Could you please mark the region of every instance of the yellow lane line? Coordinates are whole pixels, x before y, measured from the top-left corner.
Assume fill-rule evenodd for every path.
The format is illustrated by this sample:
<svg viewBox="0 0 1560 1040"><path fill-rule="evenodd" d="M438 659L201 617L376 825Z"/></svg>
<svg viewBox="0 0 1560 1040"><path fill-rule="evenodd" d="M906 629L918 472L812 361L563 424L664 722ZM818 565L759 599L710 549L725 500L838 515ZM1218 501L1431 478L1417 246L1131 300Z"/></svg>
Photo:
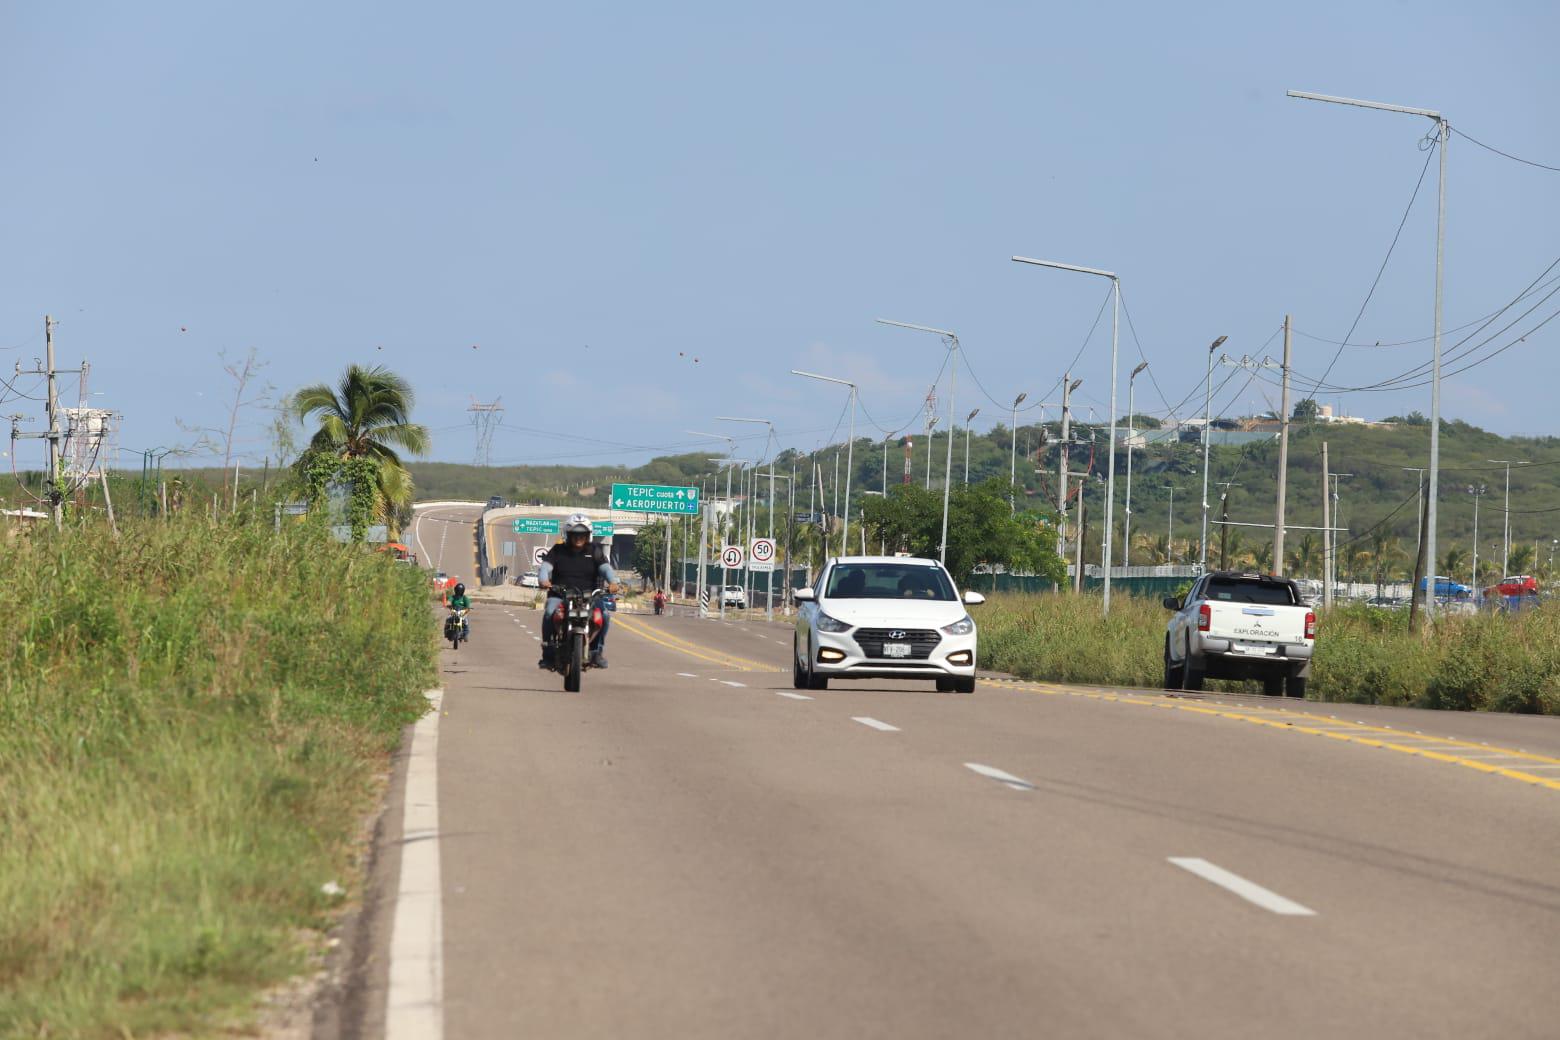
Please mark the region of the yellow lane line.
<svg viewBox="0 0 1560 1040"><path fill-rule="evenodd" d="M1308 725L1301 721L1306 715L1296 713L1286 718L1273 718L1274 712L1267 710L1266 717L1250 712L1176 702L1168 698L1097 692L1067 687L998 680L1001 685L1020 690L1054 696L1065 696L1174 710L1244 722L1275 729L1324 737L1352 744L1394 751L1434 761L1448 763L1554 790L1560 790L1560 778L1547 777L1451 753L1457 750L1477 750L1549 765L1560 765L1560 759L1517 750L1447 738L1428 736L1329 718L1318 721L1324 725ZM1444 750L1398 743L1404 739L1434 743ZM1381 738L1364 734L1385 734Z"/></svg>
<svg viewBox="0 0 1560 1040"><path fill-rule="evenodd" d="M618 615L615 623L623 626L635 634L669 649L720 665L726 669L748 672L775 672L783 669L719 651L707 653L675 637L655 633Z"/></svg>

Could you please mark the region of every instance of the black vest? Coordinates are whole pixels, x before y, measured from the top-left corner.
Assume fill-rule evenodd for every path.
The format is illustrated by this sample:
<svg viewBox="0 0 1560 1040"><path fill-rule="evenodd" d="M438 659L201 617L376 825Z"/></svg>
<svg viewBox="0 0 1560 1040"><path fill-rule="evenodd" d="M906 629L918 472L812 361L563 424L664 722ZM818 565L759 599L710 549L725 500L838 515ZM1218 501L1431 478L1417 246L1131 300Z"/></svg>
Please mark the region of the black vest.
<svg viewBox="0 0 1560 1040"><path fill-rule="evenodd" d="M598 588L598 567L605 562L603 547L598 543L592 543L580 552L573 552L566 544L560 543L553 546L544 557L552 566L551 583L555 589L572 589L589 591Z"/></svg>

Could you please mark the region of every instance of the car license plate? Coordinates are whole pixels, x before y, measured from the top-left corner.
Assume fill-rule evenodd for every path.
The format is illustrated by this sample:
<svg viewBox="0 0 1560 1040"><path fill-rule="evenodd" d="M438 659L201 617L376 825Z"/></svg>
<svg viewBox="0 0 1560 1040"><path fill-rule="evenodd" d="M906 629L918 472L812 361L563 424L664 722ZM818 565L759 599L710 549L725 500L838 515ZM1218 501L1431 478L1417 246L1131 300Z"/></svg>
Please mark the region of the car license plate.
<svg viewBox="0 0 1560 1040"><path fill-rule="evenodd" d="M1257 655L1271 655L1275 652L1275 648L1269 645L1265 646L1235 643L1233 648L1237 653Z"/></svg>
<svg viewBox="0 0 1560 1040"><path fill-rule="evenodd" d="M885 643L883 646L883 656L893 658L905 658L910 656L912 651L912 644L904 643Z"/></svg>

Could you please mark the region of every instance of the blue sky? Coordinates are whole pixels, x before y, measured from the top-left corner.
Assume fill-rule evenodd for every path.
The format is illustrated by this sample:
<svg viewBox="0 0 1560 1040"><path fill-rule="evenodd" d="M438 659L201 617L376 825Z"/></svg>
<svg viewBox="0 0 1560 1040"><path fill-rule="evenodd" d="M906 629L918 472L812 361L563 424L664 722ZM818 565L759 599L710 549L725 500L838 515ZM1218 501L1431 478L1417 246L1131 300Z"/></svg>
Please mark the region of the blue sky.
<svg viewBox="0 0 1560 1040"><path fill-rule="evenodd" d="M1277 355L1283 313L1307 336L1342 340L1370 286L1426 159L1427 120L1289 100L1286 87L1438 108L1475 138L1522 156L1560 166L1560 74L1550 52L1560 14L1547 4L1063 5L376 4L8 4L0 18L0 180L0 367L41 354L42 314L54 313L62 365L89 358L96 403L123 411L126 449L190 442L179 426L222 424L230 391L219 354L256 349L277 392L335 376L348 362L384 363L412 379L439 460L470 460L470 400L504 400L493 461L595 463L643 460L732 413L774 418L786 444L812 448L833 430L844 396L787 374L803 367L858 380L871 418L894 428L914 415L943 358L937 339L873 324L881 316L956 329L984 388L1005 403L1020 389L1040 399L1079 352L1080 408L1106 413L1109 317L1084 341L1106 292L1104 281L1011 264L1015 252L1117 270L1143 353L1171 406L1199 386L1207 342L1225 333L1230 354ZM1449 154L1446 319L1450 328L1497 310L1560 255L1560 175L1516 164L1454 136ZM1447 381L1445 412L1503 432L1555 433L1543 391L1556 382L1560 319L1493 360ZM1355 340L1417 340L1431 331L1435 164ZM1429 360L1429 344L1343 350L1329 382L1357 387ZM1428 408L1428 389L1320 398L1368 417ZM1242 413L1276 391L1242 373L1228 383L1216 410ZM1297 335L1295 369L1319 377L1338 348ZM983 406L977 429L1005 416L961 373L954 411ZM241 447L254 463L270 448L255 415ZM1153 385L1139 380L1139 410L1166 410ZM1123 384L1139 350L1122 323ZM11 399L6 412L42 413L36 402ZM1551 300L1506 339L1560 307Z"/></svg>

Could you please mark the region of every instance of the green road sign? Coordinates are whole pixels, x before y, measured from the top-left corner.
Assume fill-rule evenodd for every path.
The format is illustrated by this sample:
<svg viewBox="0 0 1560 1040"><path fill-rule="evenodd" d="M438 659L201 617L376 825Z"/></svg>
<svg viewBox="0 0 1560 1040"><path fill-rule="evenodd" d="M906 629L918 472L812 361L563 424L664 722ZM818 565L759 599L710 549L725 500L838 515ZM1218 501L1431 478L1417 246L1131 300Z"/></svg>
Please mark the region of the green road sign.
<svg viewBox="0 0 1560 1040"><path fill-rule="evenodd" d="M614 522L608 521L593 521L592 525L594 537L602 538L611 537L615 534L615 527Z"/></svg>
<svg viewBox="0 0 1560 1040"><path fill-rule="evenodd" d="M614 509L653 513L688 514L694 515L698 513L699 491L696 487L615 483L612 488L610 503Z"/></svg>
<svg viewBox="0 0 1560 1040"><path fill-rule="evenodd" d="M560 520L554 519L530 518L515 518L513 522L513 532L517 534L534 534L555 535L559 533Z"/></svg>

